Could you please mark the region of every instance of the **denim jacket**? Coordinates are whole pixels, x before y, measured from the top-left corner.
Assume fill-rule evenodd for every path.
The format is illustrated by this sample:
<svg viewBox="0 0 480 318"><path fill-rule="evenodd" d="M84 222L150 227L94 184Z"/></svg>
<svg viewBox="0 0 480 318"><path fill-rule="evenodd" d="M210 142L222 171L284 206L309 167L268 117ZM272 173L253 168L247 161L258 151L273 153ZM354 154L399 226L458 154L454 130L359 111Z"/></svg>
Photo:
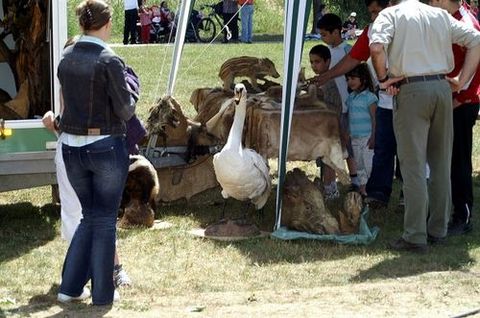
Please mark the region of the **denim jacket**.
<svg viewBox="0 0 480 318"><path fill-rule="evenodd" d="M126 133L126 122L134 114L135 105L128 90L124 75L124 62L110 50L96 43L80 41L65 49L63 57L58 68L58 76L62 89L64 108L60 124L60 130L67 133L77 135L118 135Z"/></svg>

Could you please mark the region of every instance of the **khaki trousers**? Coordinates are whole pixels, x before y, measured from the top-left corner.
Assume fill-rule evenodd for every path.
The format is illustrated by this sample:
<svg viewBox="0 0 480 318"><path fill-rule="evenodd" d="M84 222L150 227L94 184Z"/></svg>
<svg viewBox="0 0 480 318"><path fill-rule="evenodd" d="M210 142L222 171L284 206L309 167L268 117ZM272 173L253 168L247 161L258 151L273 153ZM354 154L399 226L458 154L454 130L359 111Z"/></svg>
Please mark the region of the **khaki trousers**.
<svg viewBox="0 0 480 318"><path fill-rule="evenodd" d="M403 178L403 188L405 199L404 229L403 238L408 242L420 244L426 244L427 233L438 238L446 235L451 207L451 199L450 176L453 136L452 103L451 90L446 80L436 80L434 81L418 82L402 85L399 93L395 99L393 115L394 130L397 143L397 148L401 171ZM426 174L426 167L427 161L431 170L430 177L427 185Z"/></svg>

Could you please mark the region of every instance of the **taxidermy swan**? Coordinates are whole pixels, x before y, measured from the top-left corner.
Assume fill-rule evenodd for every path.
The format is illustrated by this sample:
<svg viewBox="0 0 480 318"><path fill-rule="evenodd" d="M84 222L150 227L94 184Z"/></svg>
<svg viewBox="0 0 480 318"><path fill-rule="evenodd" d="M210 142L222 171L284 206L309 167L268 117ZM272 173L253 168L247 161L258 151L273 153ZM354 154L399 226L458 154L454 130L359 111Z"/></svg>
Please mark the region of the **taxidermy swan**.
<svg viewBox="0 0 480 318"><path fill-rule="evenodd" d="M262 208L266 203L270 193L271 187L271 180L269 176L269 169L264 158L252 149L243 148L242 143L242 134L246 115L247 93L245 86L242 84L236 84L234 90L234 99L235 103L224 103L217 115L221 116L227 107L233 104L235 105L235 111L233 123L230 130L226 144L220 152L214 155L213 164L217 180L222 188L222 194L223 198L233 197L238 200L243 201L251 200L257 210Z"/></svg>

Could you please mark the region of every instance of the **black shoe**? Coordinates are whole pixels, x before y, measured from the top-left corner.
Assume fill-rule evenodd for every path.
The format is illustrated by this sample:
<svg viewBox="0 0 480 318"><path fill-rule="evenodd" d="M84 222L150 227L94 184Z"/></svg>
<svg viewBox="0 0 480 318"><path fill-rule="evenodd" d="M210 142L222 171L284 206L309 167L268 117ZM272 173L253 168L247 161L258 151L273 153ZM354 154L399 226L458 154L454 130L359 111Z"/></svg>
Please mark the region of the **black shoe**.
<svg viewBox="0 0 480 318"><path fill-rule="evenodd" d="M427 242L432 245L442 245L446 243L447 241L447 237L436 237L429 234L427 236Z"/></svg>
<svg viewBox="0 0 480 318"><path fill-rule="evenodd" d="M388 204L388 203L381 200L377 199L376 198L367 196L365 199L365 202L370 208L375 209L387 208Z"/></svg>
<svg viewBox="0 0 480 318"><path fill-rule="evenodd" d="M472 223L470 222L467 223L463 221L459 221L458 220L454 221L451 221L449 225L448 226L448 232L447 232L449 236L460 235L466 234L472 231L473 229Z"/></svg>
<svg viewBox="0 0 480 318"><path fill-rule="evenodd" d="M397 251L405 251L424 254L428 252L428 246L425 244L421 244L411 243L406 241L402 238L400 238L396 240L389 243L390 250L391 249Z"/></svg>

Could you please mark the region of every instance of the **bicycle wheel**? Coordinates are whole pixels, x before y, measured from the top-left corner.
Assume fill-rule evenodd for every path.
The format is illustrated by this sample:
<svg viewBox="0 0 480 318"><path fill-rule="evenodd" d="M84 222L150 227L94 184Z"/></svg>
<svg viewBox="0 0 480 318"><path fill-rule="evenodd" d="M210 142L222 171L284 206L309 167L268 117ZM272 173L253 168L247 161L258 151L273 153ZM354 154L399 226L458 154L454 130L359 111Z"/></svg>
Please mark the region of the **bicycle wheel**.
<svg viewBox="0 0 480 318"><path fill-rule="evenodd" d="M213 21L209 18L202 18L198 23L196 27L197 37L201 42L206 43L207 43L213 40L216 34L216 27Z"/></svg>

